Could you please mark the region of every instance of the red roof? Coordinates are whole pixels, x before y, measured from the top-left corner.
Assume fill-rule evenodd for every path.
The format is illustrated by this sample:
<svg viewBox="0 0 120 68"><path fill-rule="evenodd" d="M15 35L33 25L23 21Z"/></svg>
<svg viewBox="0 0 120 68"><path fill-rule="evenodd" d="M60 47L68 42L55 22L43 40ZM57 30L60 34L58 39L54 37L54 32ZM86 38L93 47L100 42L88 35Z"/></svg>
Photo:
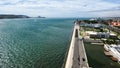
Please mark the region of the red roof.
<svg viewBox="0 0 120 68"><path fill-rule="evenodd" d="M111 25L116 26L120 26L120 22L112 22Z"/></svg>

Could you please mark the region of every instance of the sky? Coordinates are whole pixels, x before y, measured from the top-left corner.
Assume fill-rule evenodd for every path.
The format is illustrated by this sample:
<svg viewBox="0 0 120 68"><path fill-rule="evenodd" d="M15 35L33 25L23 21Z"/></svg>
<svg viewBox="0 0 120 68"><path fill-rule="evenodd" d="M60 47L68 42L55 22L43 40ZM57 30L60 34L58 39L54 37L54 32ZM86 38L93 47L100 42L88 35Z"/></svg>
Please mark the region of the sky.
<svg viewBox="0 0 120 68"><path fill-rule="evenodd" d="M0 14L14 14L33 16L33 17L37 16L54 17L116 17L120 16L120 0L0 0Z"/></svg>

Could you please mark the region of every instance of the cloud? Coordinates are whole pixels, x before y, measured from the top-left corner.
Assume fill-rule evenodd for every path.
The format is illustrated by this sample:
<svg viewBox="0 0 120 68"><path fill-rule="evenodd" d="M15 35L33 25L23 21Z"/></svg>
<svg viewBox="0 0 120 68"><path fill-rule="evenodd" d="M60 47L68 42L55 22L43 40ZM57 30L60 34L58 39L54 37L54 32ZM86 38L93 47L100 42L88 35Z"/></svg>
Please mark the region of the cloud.
<svg viewBox="0 0 120 68"><path fill-rule="evenodd" d="M106 16L104 15L102 14L104 12L102 12L103 10L106 14L107 17L108 16L112 15L108 13L110 13L114 14L115 12L115 10L120 13L118 10L120 9L120 4L116 2L111 2L114 0L106 0L108 1L100 0L74 0L75 1L71 0L1 0L0 3L0 10L2 15L2 13L6 14L4 13L11 14L24 14L32 16L43 15L41 16L54 17L84 17L97 16ZM97 13L101 13L101 14L102 15L100 15ZM111 12L108 12L109 11Z"/></svg>
<svg viewBox="0 0 120 68"><path fill-rule="evenodd" d="M120 4L120 0L102 0L104 1L112 3L115 3Z"/></svg>
<svg viewBox="0 0 120 68"><path fill-rule="evenodd" d="M111 11L107 11L95 12L90 12L94 15L96 15L96 14L100 17L120 17L120 10L115 10L113 11L109 10Z"/></svg>

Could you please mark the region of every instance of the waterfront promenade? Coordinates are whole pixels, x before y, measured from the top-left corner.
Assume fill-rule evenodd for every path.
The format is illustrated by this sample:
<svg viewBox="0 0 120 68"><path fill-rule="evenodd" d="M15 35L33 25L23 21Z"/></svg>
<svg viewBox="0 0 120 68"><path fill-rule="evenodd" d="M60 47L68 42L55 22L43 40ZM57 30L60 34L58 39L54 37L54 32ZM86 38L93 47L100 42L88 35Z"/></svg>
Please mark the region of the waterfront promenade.
<svg viewBox="0 0 120 68"><path fill-rule="evenodd" d="M79 26L80 28L78 21L75 21L74 29L73 32L70 45L67 57L65 65L65 68L89 68L88 62L85 49L84 46L83 40L80 36L79 31Z"/></svg>

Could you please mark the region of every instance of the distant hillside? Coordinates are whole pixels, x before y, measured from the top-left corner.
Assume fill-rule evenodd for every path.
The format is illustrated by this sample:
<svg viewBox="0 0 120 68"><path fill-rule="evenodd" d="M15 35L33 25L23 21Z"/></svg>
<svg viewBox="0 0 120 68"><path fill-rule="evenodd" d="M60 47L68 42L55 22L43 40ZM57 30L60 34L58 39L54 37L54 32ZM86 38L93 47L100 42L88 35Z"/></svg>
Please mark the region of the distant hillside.
<svg viewBox="0 0 120 68"><path fill-rule="evenodd" d="M39 16L36 18L47 18L45 17Z"/></svg>
<svg viewBox="0 0 120 68"><path fill-rule="evenodd" d="M0 19L6 19L19 18L31 18L29 16L23 15L10 15L4 14L0 14Z"/></svg>

